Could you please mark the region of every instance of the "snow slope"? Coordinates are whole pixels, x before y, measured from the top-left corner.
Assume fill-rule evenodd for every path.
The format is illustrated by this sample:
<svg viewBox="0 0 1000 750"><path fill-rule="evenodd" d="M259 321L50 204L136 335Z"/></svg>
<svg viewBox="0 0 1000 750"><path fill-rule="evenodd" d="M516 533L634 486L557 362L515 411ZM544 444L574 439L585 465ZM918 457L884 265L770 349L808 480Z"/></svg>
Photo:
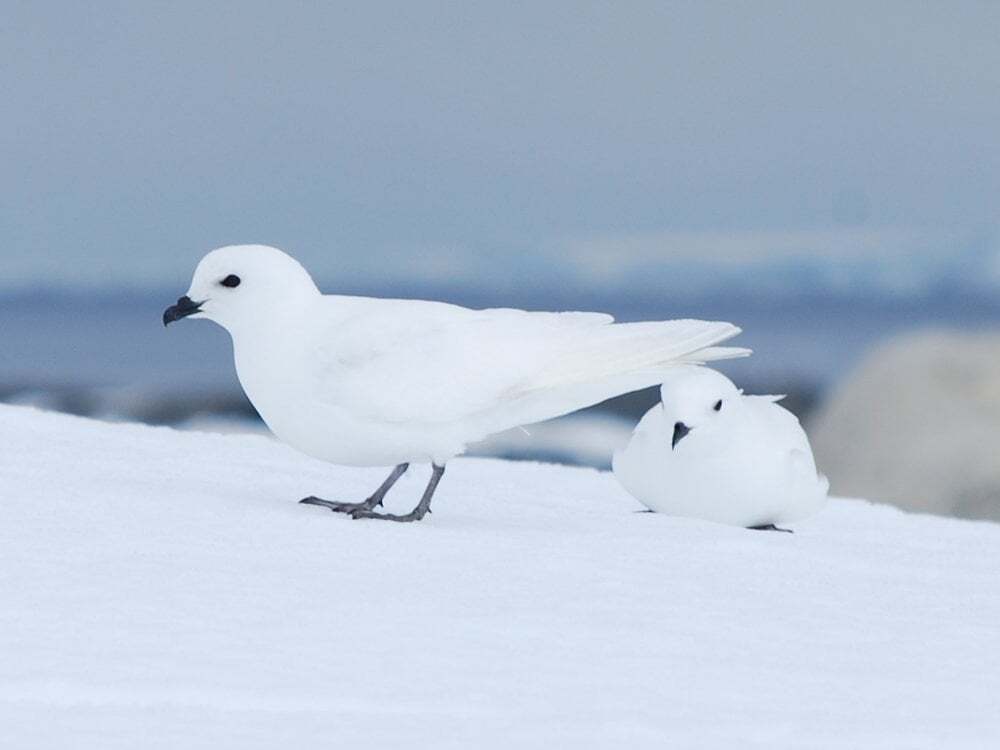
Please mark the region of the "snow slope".
<svg viewBox="0 0 1000 750"><path fill-rule="evenodd" d="M640 513L609 474L580 469L473 459L454 461L440 489L432 516L418 526L357 522L294 502L306 494L359 499L382 478L380 471L344 470L302 457L265 437L212 435L90 421L14 407L0 408L0 746L14 748L422 747L878 747L882 748L995 747L1000 735L1000 595L1000 526L914 515L857 501L839 501L791 535L755 532ZM420 472L401 481L393 508L414 503L426 475Z"/></svg>

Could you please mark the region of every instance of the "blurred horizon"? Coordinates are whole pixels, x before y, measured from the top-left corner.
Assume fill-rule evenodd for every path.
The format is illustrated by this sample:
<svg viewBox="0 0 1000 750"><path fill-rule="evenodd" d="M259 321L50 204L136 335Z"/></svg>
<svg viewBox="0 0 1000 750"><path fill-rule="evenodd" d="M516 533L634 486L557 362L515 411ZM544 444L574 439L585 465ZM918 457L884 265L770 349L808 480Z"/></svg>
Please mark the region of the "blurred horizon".
<svg viewBox="0 0 1000 750"><path fill-rule="evenodd" d="M638 235L627 238L598 237L540 248L518 266L484 253L414 251L383 267L362 256L331 270L330 261L314 263L293 249L282 247L305 264L325 293L411 296L464 293L486 298L510 293L521 297L527 285L535 293L558 292L560 299L599 299L625 295L652 299L669 296L682 301L718 297L786 299L883 299L902 301L948 295L1000 298L1000 250L992 233L958 239L891 231L843 230L839 231L738 233L716 232ZM185 288L199 259L213 247L176 253L174 258L190 258L186 268L176 262L155 281L148 274L125 279L110 273L99 278L53 276L0 280L0 296L128 292L143 294Z"/></svg>

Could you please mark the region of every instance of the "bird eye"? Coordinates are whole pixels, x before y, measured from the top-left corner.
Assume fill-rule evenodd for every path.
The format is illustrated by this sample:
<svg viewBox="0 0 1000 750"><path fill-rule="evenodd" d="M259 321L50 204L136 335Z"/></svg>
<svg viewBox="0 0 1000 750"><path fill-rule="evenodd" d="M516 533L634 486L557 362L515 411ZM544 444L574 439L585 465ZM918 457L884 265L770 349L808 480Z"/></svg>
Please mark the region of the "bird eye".
<svg viewBox="0 0 1000 750"><path fill-rule="evenodd" d="M240 285L241 279L235 275L231 274L219 282L222 286L230 288L234 288Z"/></svg>
<svg viewBox="0 0 1000 750"><path fill-rule="evenodd" d="M720 412L722 408L724 402L720 399L721 400L717 401L713 408L715 412Z"/></svg>

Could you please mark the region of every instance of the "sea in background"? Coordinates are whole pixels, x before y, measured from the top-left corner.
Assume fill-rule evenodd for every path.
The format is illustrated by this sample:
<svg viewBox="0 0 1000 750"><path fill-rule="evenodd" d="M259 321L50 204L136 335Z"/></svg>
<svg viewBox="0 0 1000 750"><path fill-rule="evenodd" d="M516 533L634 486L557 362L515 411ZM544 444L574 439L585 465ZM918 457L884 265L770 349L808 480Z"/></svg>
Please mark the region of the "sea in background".
<svg viewBox="0 0 1000 750"><path fill-rule="evenodd" d="M226 431L262 430L259 419L241 392L232 363L231 345L225 332L209 322L191 321L163 330L160 313L183 290L139 291L76 291L34 291L0 294L3 356L0 360L0 401L28 405L107 420L125 420L180 427ZM872 348L898 334L927 327L979 330L1000 327L1000 303L984 296L946 290L905 298L824 295L809 297L741 298L700 296L684 299L547 289L504 290L503 294L430 286L353 289L348 292L386 296L441 299L474 307L509 306L546 310L579 309L608 311L622 321L692 317L734 321L745 331L734 343L754 349L754 357L719 366L749 393L787 393L786 406L806 419L828 393ZM477 448L474 453L607 467L610 457L607 446L622 442L643 411L656 401L655 388L596 406L574 418L560 420L505 436Z"/></svg>

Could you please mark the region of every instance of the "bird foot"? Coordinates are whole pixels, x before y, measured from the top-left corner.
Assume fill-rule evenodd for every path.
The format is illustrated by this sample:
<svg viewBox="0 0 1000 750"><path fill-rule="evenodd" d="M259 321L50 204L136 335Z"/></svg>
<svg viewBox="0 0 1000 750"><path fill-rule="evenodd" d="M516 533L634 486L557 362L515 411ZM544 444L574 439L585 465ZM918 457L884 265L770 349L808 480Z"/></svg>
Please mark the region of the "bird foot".
<svg viewBox="0 0 1000 750"><path fill-rule="evenodd" d="M311 496L298 501L302 504L313 505L327 508L336 513L345 513L349 514L359 511L368 511L381 504L381 500L370 499L365 501L352 503L348 502L338 502L326 500Z"/></svg>
<svg viewBox="0 0 1000 750"><path fill-rule="evenodd" d="M767 524L765 525L761 525L746 527L751 530L766 531L772 531L786 533L795 533L789 529L780 528L772 524Z"/></svg>
<svg viewBox="0 0 1000 750"><path fill-rule="evenodd" d="M429 508L425 509L416 508L411 512L404 514L396 514L375 512L371 509L359 508L349 512L353 520L369 519L390 521L403 523L420 521L426 514L431 512Z"/></svg>

